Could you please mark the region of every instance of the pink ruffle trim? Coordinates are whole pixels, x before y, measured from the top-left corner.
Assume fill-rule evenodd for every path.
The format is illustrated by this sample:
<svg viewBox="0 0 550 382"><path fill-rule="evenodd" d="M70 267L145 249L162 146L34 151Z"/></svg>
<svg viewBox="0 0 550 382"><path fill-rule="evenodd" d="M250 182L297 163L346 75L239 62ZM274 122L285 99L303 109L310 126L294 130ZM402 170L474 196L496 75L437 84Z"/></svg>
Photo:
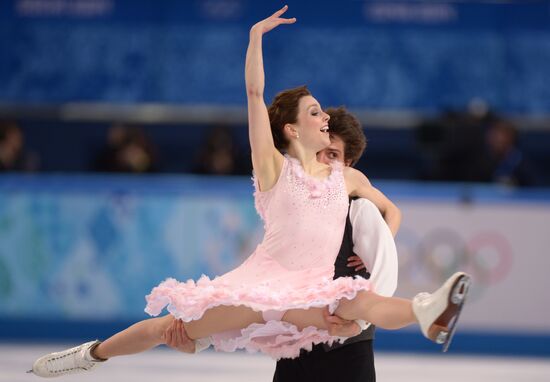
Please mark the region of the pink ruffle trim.
<svg viewBox="0 0 550 382"><path fill-rule="evenodd" d="M190 280L183 282L170 278L160 284L146 297L147 303L145 310L148 314L155 316L161 313L164 307L177 318L187 322L201 318L205 310L220 305L245 305L256 311L274 310L305 309L312 307L323 307L329 305L342 298L350 299L354 298L359 290L370 290L370 282L362 278L339 278L335 280L326 279L310 284L306 287L301 288L273 285L267 282L256 285L243 284L239 285L228 284L212 280L203 275L197 282Z"/></svg>
<svg viewBox="0 0 550 382"><path fill-rule="evenodd" d="M220 305L235 306L245 305L256 311L300 309L328 306L335 310L339 299L353 299L358 291L371 289L369 281L362 278L352 278L326 279L302 288L292 288L279 285L272 285L267 282L257 285L229 285L203 276L197 281L178 282L174 279L168 279L152 290L151 294L146 296L147 304L145 312L156 317L166 307L169 312L177 318L187 322L201 318L206 310ZM240 331L239 335L226 339L215 341L216 349L224 351L232 351L236 349L245 349L252 352L261 351L277 359L283 357L297 357L301 348L310 350L313 344L335 341L336 337L331 337L326 330L322 330L312 327L299 331L293 324L277 321L270 321L265 324L254 324Z"/></svg>
<svg viewBox="0 0 550 382"><path fill-rule="evenodd" d="M299 331L296 326L286 322L278 321L269 321L264 324L253 324L242 330L240 336L228 339L219 340L214 335L214 347L219 351L232 352L239 349L243 349L250 353L261 352L267 354L277 360L284 358L297 358L302 348L310 352L314 344L325 343L331 344L336 341L343 340L340 338L331 336L327 331L311 326Z"/></svg>
<svg viewBox="0 0 550 382"><path fill-rule="evenodd" d="M337 188L341 182L341 178L337 175L342 172L343 164L338 161L332 161L331 164L332 170L329 176L324 179L318 179L307 174L305 172L299 160L288 155L285 156L291 165L291 169L295 176L303 182L310 193L310 198L318 198L326 194L327 190Z"/></svg>
<svg viewBox="0 0 550 382"><path fill-rule="evenodd" d="M342 163L338 161L332 161L331 164L332 170L330 175L324 179L318 179L306 174L299 160L286 154L284 156L286 160L281 171L282 173L286 170L287 162L290 167L290 170L296 178L303 182L310 194L310 198L318 198L325 194L327 190L338 187L342 181L339 175L340 175L344 167ZM271 192L275 187L267 191L260 191L258 181L254 174L252 178L254 189L254 199L256 211L261 218L265 221L265 213Z"/></svg>

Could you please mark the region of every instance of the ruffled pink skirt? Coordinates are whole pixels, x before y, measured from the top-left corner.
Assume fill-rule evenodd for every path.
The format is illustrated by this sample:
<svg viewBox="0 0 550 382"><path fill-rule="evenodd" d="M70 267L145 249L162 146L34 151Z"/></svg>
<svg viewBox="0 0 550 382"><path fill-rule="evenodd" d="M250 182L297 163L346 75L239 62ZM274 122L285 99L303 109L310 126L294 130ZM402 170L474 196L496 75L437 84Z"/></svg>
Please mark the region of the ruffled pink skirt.
<svg viewBox="0 0 550 382"><path fill-rule="evenodd" d="M307 309L313 307L328 307L333 312L341 298L353 299L358 291L371 289L369 281L359 277L355 278L346 277L333 280L333 266L319 267L301 270L287 270L261 251L257 251L235 270L213 280L203 275L198 281L179 282L174 279L168 279L152 290L151 294L146 296L147 304L145 311L154 316L160 314L165 307L173 316L186 322L201 318L206 310L220 305L249 307L256 311L285 311L291 309ZM221 332L212 336L215 350L231 352L241 348L251 352L263 352L276 359L297 357L302 349L310 350L315 343L331 343L341 339L330 335L328 331L310 327L300 330L294 325L287 322L271 320L263 324L253 324L242 330Z"/></svg>

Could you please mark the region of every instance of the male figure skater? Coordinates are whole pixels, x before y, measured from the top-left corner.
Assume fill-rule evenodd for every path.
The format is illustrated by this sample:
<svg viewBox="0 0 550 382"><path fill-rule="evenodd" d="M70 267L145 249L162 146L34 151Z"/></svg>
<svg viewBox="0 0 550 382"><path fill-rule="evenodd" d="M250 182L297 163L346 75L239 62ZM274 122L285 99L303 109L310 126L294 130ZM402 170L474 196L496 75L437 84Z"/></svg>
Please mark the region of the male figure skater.
<svg viewBox="0 0 550 382"><path fill-rule="evenodd" d="M397 256L393 236L378 210L373 203L364 198L351 201L342 244L335 265L335 278L360 276L372 280L375 291L381 295L392 296L397 285ZM273 382L302 381L330 381L339 380L363 382L376 380L373 351L374 326L370 327L355 336L347 339L344 343L331 346L324 344L315 345L310 353L303 351L297 359L282 359L277 361ZM325 110L330 115L329 128L332 144L318 154L318 160L324 162L339 160L347 166L353 166L362 155L366 146L366 141L360 122L344 107ZM348 330L357 324L340 323L340 327L333 327L335 332ZM337 320L338 318L325 317L329 320Z"/></svg>

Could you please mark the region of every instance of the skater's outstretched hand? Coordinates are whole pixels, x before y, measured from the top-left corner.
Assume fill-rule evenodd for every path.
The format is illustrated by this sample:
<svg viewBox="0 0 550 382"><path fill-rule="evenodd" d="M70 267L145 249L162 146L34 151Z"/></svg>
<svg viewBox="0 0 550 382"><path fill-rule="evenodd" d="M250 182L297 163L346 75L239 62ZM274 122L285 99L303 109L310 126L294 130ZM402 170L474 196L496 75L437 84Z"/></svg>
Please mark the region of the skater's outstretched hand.
<svg viewBox="0 0 550 382"><path fill-rule="evenodd" d="M286 4L284 7L279 10L269 17L257 23L251 28L251 32L257 32L261 34L264 34L268 32L281 24L292 24L296 22L296 18L281 18L280 16L284 14L287 11L288 7Z"/></svg>
<svg viewBox="0 0 550 382"><path fill-rule="evenodd" d="M176 350L186 353L195 353L195 342L188 337L183 324L181 320L174 319L171 324L166 330L164 334L164 338L167 346Z"/></svg>
<svg viewBox="0 0 550 382"><path fill-rule="evenodd" d="M357 335L361 333L361 329L358 324L354 321L345 320L335 315L330 315L327 307L323 312L323 316L326 326L327 324L328 331L331 336L346 337L352 337Z"/></svg>

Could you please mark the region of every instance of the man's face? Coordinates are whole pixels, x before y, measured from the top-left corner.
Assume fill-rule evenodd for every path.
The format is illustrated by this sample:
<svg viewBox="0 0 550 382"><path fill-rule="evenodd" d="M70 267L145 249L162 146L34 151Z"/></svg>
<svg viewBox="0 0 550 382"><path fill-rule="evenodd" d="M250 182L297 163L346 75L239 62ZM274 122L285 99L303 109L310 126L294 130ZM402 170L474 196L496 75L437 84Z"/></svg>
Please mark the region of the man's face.
<svg viewBox="0 0 550 382"><path fill-rule="evenodd" d="M344 141L337 136L331 134L330 139L331 142L330 145L321 151L317 153L317 160L323 163L328 164L332 161L336 160L342 163L348 167L351 163L350 159L346 161L344 156L345 152L345 145Z"/></svg>

